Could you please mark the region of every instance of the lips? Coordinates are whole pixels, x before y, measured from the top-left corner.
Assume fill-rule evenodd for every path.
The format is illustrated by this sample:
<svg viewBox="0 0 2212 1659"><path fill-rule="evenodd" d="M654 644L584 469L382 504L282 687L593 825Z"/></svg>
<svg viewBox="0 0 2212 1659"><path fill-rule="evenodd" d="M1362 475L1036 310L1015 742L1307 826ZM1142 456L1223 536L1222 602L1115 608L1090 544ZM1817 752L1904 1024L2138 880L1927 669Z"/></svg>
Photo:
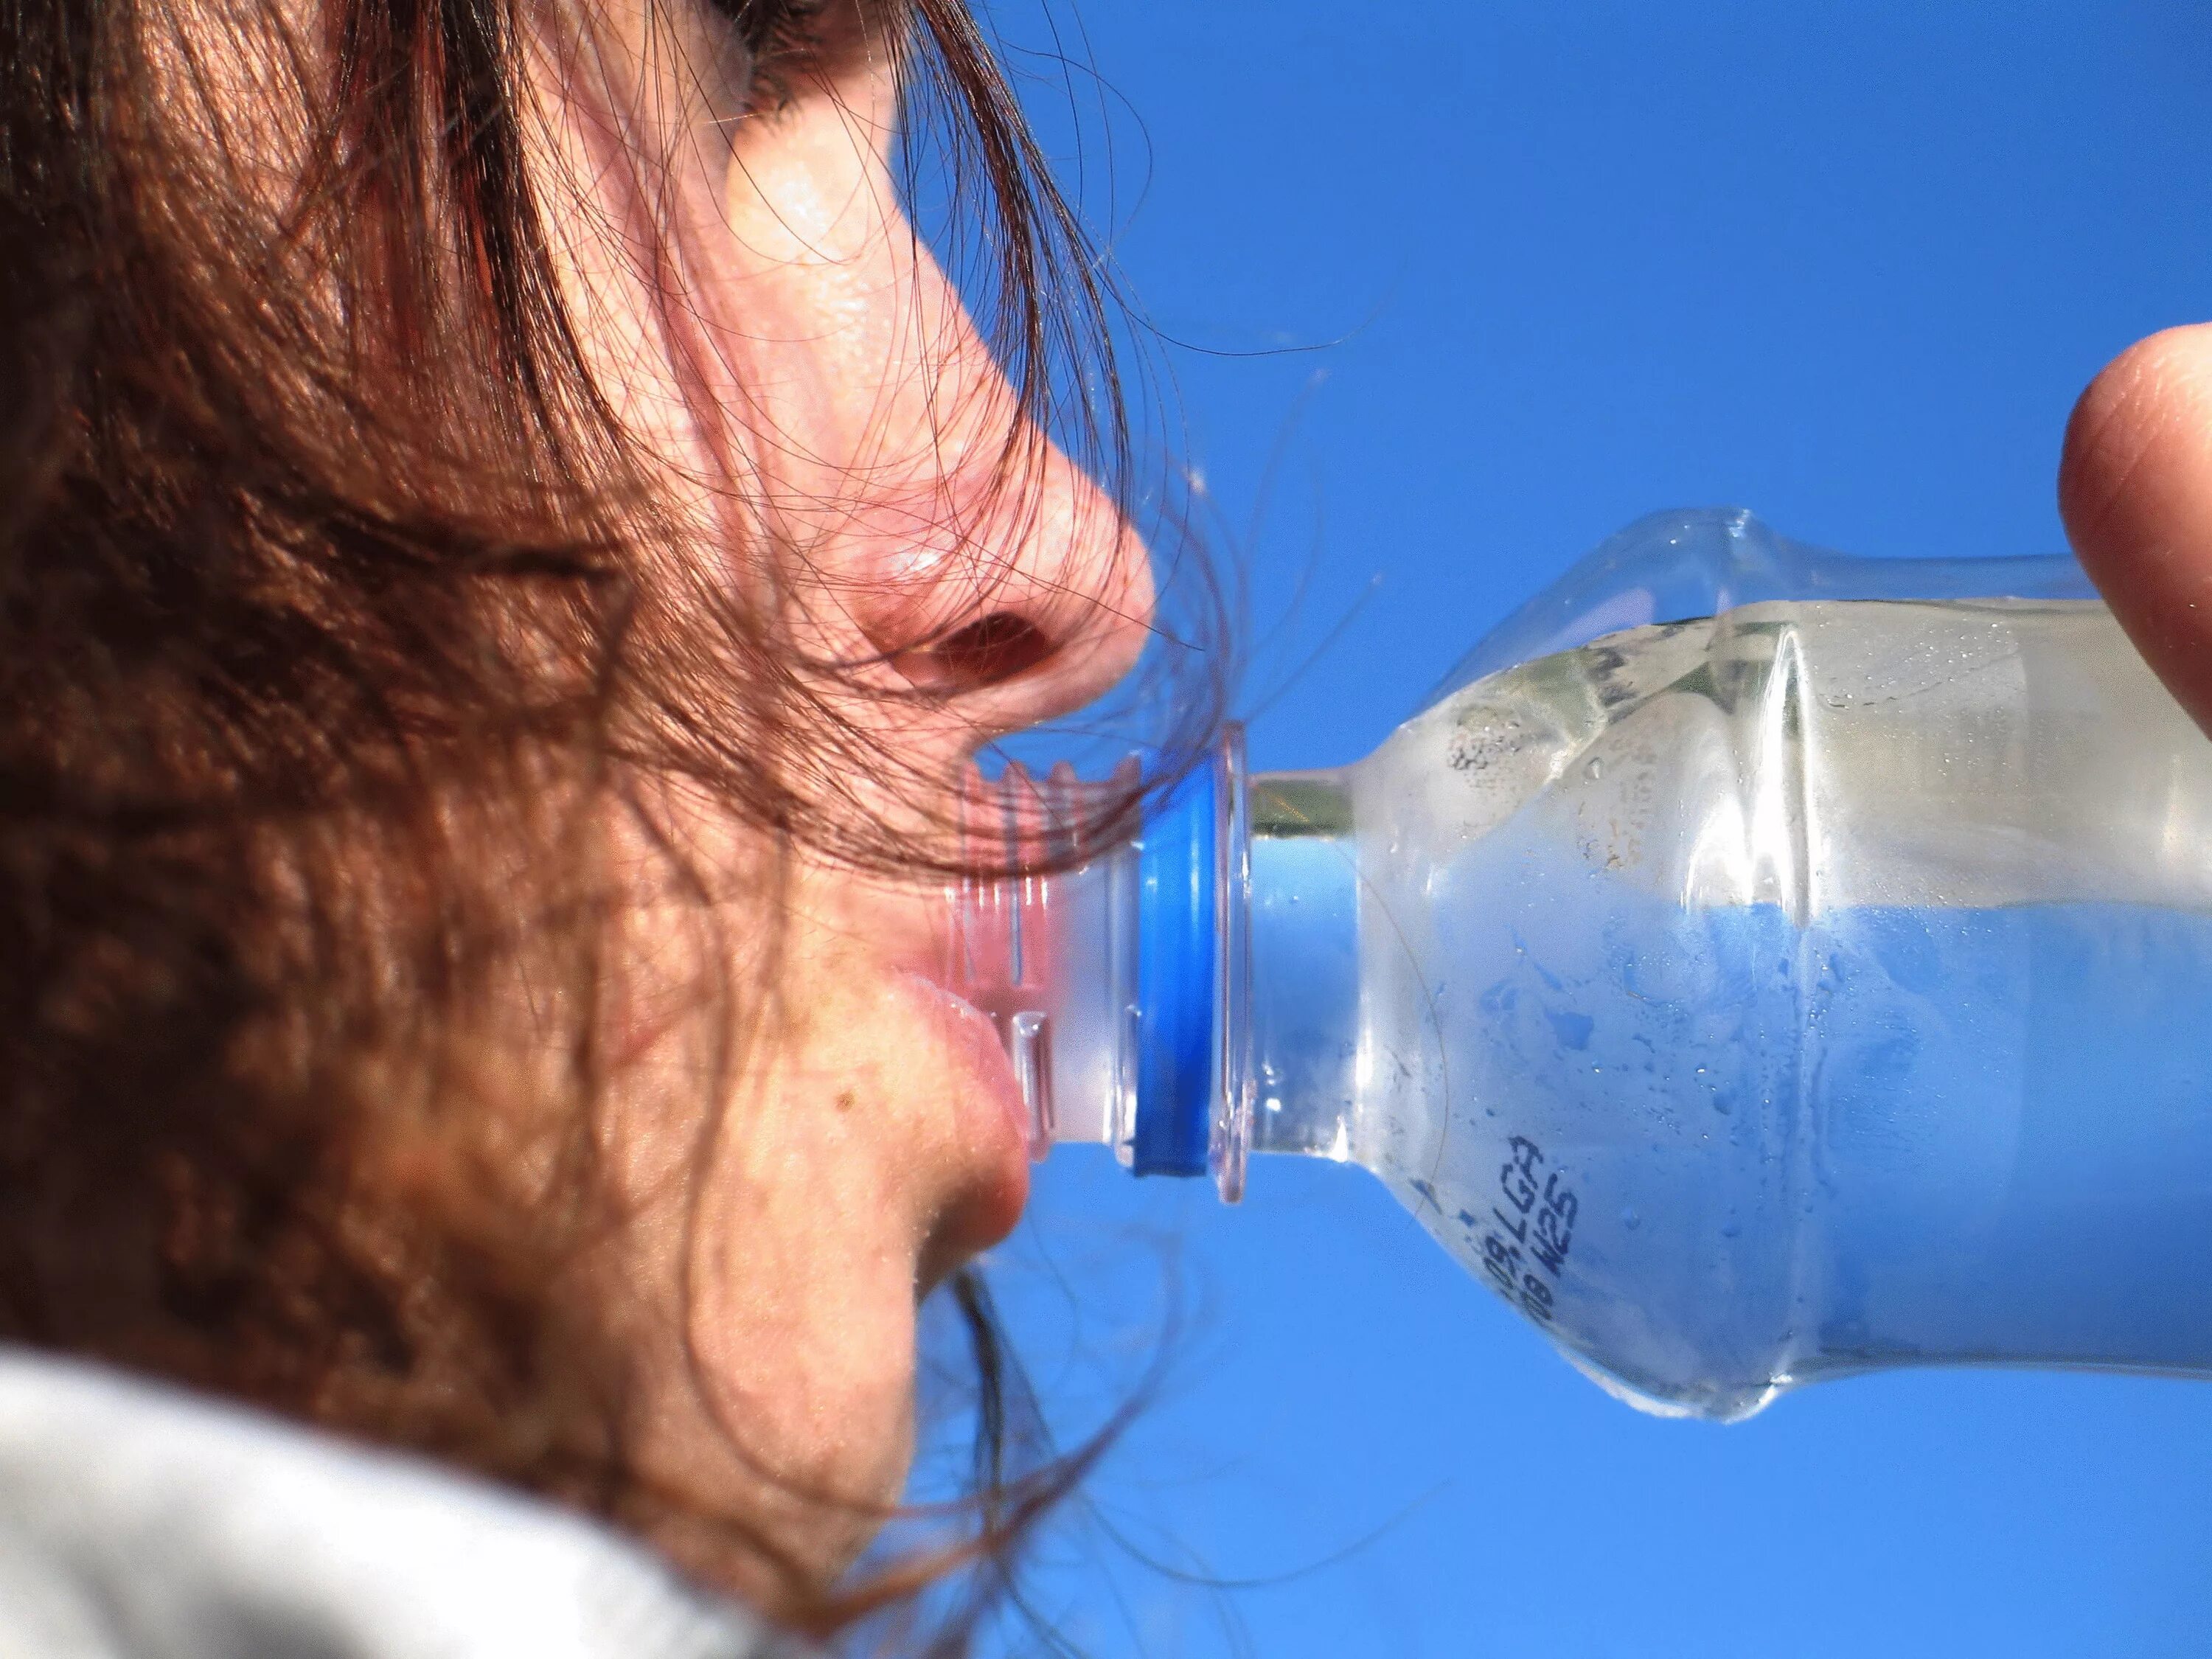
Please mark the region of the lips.
<svg viewBox="0 0 2212 1659"><path fill-rule="evenodd" d="M942 1164L920 1150L891 1149L890 1171L931 1213L930 1229L956 1267L967 1255L997 1243L1017 1223L1027 1199L1031 1164L1030 1111L1000 1032L991 1015L960 993L967 987L956 970L958 891L914 883L847 884L835 893L840 933L864 951L868 994L860 1002L868 1028L850 1034L893 1091L949 1132L949 1143L932 1139L951 1160Z"/></svg>
<svg viewBox="0 0 2212 1659"><path fill-rule="evenodd" d="M1030 1166L1029 1110L995 1026L988 1016L922 972L909 969L896 972L891 981L899 995L937 1038L962 1128L975 1158L976 1189L965 1208L976 1212L950 1229L972 1249L981 1249L1001 1239L1018 1220L1027 1199Z"/></svg>

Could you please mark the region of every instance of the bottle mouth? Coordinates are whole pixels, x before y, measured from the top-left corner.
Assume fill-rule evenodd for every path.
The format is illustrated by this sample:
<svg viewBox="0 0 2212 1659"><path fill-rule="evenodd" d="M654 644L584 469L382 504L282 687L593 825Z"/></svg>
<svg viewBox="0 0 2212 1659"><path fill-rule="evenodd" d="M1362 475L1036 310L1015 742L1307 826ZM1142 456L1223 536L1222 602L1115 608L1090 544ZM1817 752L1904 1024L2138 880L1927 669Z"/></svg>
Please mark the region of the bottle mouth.
<svg viewBox="0 0 2212 1659"><path fill-rule="evenodd" d="M969 789L963 823L963 847L978 866L1016 873L965 878L950 886L945 983L994 1022L1029 1110L1033 1158L1065 1141L1108 1145L1136 1175L1213 1176L1225 1199L1241 1197L1251 1118L1246 1015L1247 813L1243 729L1231 725L1206 757L1155 798L1132 835L1086 848L1117 805L1141 796L1158 762L1132 756L1104 782L1084 782L1063 763L1040 778L1017 763Z"/></svg>

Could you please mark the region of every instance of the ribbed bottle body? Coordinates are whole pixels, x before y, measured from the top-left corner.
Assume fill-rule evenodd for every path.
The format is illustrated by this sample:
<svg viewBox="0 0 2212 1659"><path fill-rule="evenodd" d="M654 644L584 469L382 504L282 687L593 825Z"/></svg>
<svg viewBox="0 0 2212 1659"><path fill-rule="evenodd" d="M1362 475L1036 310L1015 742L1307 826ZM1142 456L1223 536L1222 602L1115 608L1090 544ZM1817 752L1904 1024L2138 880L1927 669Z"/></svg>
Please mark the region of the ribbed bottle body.
<svg viewBox="0 0 2212 1659"><path fill-rule="evenodd" d="M1358 1055L1342 1153L1376 1170L1438 1238L1605 1383L1649 1409L1737 1418L1796 1381L1882 1364L1964 1360L2212 1370L2212 749L2157 686L2101 606L2081 601L1842 602L1753 604L1705 621L1635 629L1488 677L1412 720L1346 781L1357 860Z"/></svg>

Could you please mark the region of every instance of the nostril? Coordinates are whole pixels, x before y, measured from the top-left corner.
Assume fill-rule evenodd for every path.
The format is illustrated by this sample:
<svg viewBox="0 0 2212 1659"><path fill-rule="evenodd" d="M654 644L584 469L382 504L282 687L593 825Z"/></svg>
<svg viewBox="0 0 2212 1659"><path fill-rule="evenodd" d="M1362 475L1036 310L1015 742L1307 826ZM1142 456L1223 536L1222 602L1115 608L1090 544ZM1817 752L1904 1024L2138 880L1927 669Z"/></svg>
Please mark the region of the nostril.
<svg viewBox="0 0 2212 1659"><path fill-rule="evenodd" d="M1043 630L1026 618L1011 611L999 611L965 624L909 657L922 660L903 664L914 682L955 692L981 690L1011 680L1036 666L1053 654L1057 646Z"/></svg>

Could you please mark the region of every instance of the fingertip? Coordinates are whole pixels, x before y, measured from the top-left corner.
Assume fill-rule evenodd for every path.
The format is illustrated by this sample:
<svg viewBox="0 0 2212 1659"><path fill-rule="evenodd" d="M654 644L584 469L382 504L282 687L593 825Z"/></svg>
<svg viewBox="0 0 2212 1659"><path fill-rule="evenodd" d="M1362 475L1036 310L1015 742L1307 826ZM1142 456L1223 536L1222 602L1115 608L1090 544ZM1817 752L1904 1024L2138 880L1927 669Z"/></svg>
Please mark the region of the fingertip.
<svg viewBox="0 0 2212 1659"><path fill-rule="evenodd" d="M2141 486L2150 483L2165 495L2172 449L2188 445L2191 423L2201 429L2212 407L2212 323L2164 330L2129 347L2097 374L2077 402L2068 424L2059 477L2061 512L2085 559L2125 552L2142 507L2160 505L2140 501Z"/></svg>
<svg viewBox="0 0 2212 1659"><path fill-rule="evenodd" d="M2059 475L2059 503L2069 537L2083 564L2151 665L2200 720L2212 717L2212 324L2166 330L2130 346L2096 376L2076 404L2068 426Z"/></svg>

